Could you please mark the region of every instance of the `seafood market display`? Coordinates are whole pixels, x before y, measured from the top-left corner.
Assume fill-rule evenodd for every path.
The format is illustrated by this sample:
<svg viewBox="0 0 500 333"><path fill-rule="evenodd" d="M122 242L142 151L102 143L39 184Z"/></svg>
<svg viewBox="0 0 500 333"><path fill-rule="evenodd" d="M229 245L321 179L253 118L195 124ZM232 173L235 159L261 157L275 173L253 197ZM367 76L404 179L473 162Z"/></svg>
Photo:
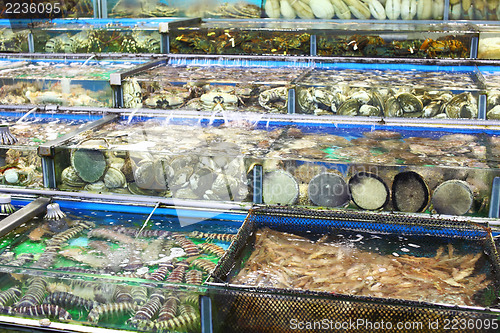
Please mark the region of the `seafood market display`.
<svg viewBox="0 0 500 333"><path fill-rule="evenodd" d="M178 65L162 65L125 80L123 84L123 99L125 108L142 108L181 109L207 111L246 111L262 113L288 113L289 90L291 86L291 81L300 76L305 70L292 67L229 67L190 65L186 66Z"/></svg>
<svg viewBox="0 0 500 333"><path fill-rule="evenodd" d="M67 106L85 106L108 107L113 106L112 90L109 84L109 74L135 66L136 62L122 61L89 61L33 60L22 60L12 61L8 66L0 67L0 104L51 104Z"/></svg>
<svg viewBox="0 0 500 333"><path fill-rule="evenodd" d="M257 18L261 17L261 12L260 1L250 0L234 0L206 2L201 0L196 0L184 2L168 2L157 0L146 0L139 2L135 2L127 0L119 0L115 2L108 2L108 17L197 17L218 18Z"/></svg>
<svg viewBox="0 0 500 333"><path fill-rule="evenodd" d="M8 288L4 286L0 293L0 310L3 315L38 319L41 326L50 326L52 322L75 323L84 323L88 325L134 331L151 332L200 332L199 292L195 291L155 288L152 283L143 286L119 284L112 280L98 279L92 281L80 280L77 276L58 274L62 277L41 277L34 275L12 274L11 279L2 273L4 281L8 281Z"/></svg>
<svg viewBox="0 0 500 333"><path fill-rule="evenodd" d="M198 332L200 328L199 297L200 293L198 288L209 275L234 238L238 227L224 221L200 220L193 224L193 218L189 218L190 225L182 227L182 216L164 215L159 208L150 220L146 215L102 211L106 207L89 212L74 208L70 210L63 209L67 215L58 220L45 218L32 220L4 236L0 256L0 270L3 282L0 294L0 307L4 315L48 318L55 321L76 321L95 326L152 332ZM32 269L43 270L44 274L40 276Z"/></svg>
<svg viewBox="0 0 500 333"><path fill-rule="evenodd" d="M461 118L474 119L478 117L478 103L479 93L484 89L484 85L479 81L477 73L457 70L425 71L403 70L350 69L340 66L326 70L316 69L307 74L297 85L296 99L298 104L297 113L324 115L393 117L432 118L438 119L453 118Z"/></svg>
<svg viewBox="0 0 500 333"><path fill-rule="evenodd" d="M339 19L343 20L356 19L365 20L369 19L384 20L442 20L445 8L445 2L442 0L426 0L422 1L410 0L340 0L299 0L295 1L287 0L265 0L264 8L266 16L270 18L301 19Z"/></svg>
<svg viewBox="0 0 500 333"><path fill-rule="evenodd" d="M198 25L175 27L170 31L170 52L184 54L232 54L243 55L247 54L270 55L310 55L310 42L311 32L314 26L306 23L296 25L289 22L274 22L234 20L220 20L214 21L206 20Z"/></svg>
<svg viewBox="0 0 500 333"><path fill-rule="evenodd" d="M48 53L110 53L114 52L125 53L161 53L161 47L160 35L158 31L158 21L154 21L142 22L137 20L124 22L119 20L113 20L105 24L102 23L97 20L79 20L77 21L64 21L60 23L34 30L35 52Z"/></svg>
<svg viewBox="0 0 500 333"><path fill-rule="evenodd" d="M476 0L472 1L464 0L450 0L450 4L448 9L449 15L449 20L485 20L498 21L500 18L500 11L499 7L500 3L498 0Z"/></svg>
<svg viewBox="0 0 500 333"><path fill-rule="evenodd" d="M486 119L499 120L500 118L500 77L498 71L494 70L481 70L481 73L484 79L486 86L487 105L486 108Z"/></svg>
<svg viewBox="0 0 500 333"><path fill-rule="evenodd" d="M456 305L487 306L493 301L484 296L494 283L490 266L480 244L470 243L448 242L435 239L397 237L393 235L362 234L338 231L331 235L320 235L313 239L264 228L255 232L253 251L235 277L230 280L231 284L270 288L295 289L361 296L398 299Z"/></svg>
<svg viewBox="0 0 500 333"><path fill-rule="evenodd" d="M0 52L29 52L28 42L28 38L29 30L14 30L7 26L0 25Z"/></svg>
<svg viewBox="0 0 500 333"><path fill-rule="evenodd" d="M416 58L461 58L466 59L470 57L470 36L459 36L451 35L443 37L412 39L407 37L405 40L389 39L386 36L373 34L368 35L330 36L318 36L317 54L323 56L347 56L370 57L393 57Z"/></svg>
<svg viewBox="0 0 500 333"><path fill-rule="evenodd" d="M396 132L370 126L322 125L319 129L314 127L279 125L245 115L245 120L237 113L223 113L223 118L203 119L191 119L174 117L144 117L131 122L127 119L109 123L85 138L80 138L58 148L61 156L67 156L67 162L56 165L57 185L59 190L162 196L177 199L250 202L254 199L252 171L255 164L263 167L262 197L265 204L311 205L375 210L379 209L450 214L444 207L460 202L460 206L455 208L455 215L469 214L486 215L493 178L499 175L495 136L474 132L459 134L447 131L398 128ZM459 182L464 190L460 201L447 191L434 195L438 186L447 181ZM369 178L354 180L364 171ZM398 176L402 172L412 172ZM397 202L394 206L391 197Z"/></svg>
<svg viewBox="0 0 500 333"><path fill-rule="evenodd" d="M40 188L43 187L42 165L41 159L38 155L37 148L40 144L57 139L63 135L75 130L90 121L97 119L97 117L85 116L68 119L54 115L36 114L26 115L15 113L10 114L3 112L0 117L0 131L2 138L0 149L0 185L32 187Z"/></svg>

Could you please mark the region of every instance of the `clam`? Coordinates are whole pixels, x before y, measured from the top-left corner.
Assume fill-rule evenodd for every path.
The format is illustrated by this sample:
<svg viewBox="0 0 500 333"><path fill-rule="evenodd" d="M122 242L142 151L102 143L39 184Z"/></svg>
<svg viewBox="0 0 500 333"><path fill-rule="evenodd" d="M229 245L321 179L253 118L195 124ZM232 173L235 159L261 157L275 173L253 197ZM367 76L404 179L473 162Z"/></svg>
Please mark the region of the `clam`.
<svg viewBox="0 0 500 333"><path fill-rule="evenodd" d="M427 118L431 118L434 117L440 113L443 103L442 101L432 101L426 105L423 109L423 117Z"/></svg>
<svg viewBox="0 0 500 333"><path fill-rule="evenodd" d="M91 183L86 185L84 188L85 191L94 192L106 192L107 190L107 189L104 182L102 181L96 181L98 182Z"/></svg>
<svg viewBox="0 0 500 333"><path fill-rule="evenodd" d="M212 192L221 198L226 199L224 200L229 200L229 194L228 181L227 177L223 174L218 174L212 185L212 189L211 187Z"/></svg>
<svg viewBox="0 0 500 333"><path fill-rule="evenodd" d="M162 190L166 190L166 185L165 180L162 176L158 176L158 172L159 173L163 174L163 169L161 165L161 162L157 161L144 160L139 162L138 166L134 172L135 183L139 188L143 189Z"/></svg>
<svg viewBox="0 0 500 333"><path fill-rule="evenodd" d="M367 104L369 104L371 101L371 95L365 90L358 90L354 92L349 96L350 99L354 99L358 101L360 105Z"/></svg>
<svg viewBox="0 0 500 333"><path fill-rule="evenodd" d="M410 93L405 93L405 92L397 95L396 97L399 103L401 109L403 113L402 116L407 117L419 117L422 115L423 107L422 103L419 98Z"/></svg>
<svg viewBox="0 0 500 333"><path fill-rule="evenodd" d="M113 167L109 167L104 176L103 180L106 187L111 189L112 188L120 188L125 186L126 184L126 180L125 176L120 170Z"/></svg>
<svg viewBox="0 0 500 333"><path fill-rule="evenodd" d="M500 118L500 105L497 105L492 108L492 109L487 112L487 119L499 120Z"/></svg>
<svg viewBox="0 0 500 333"><path fill-rule="evenodd" d="M449 118L473 118L477 117L477 103L474 103L472 96L468 93L461 93L452 98L445 106L444 105L446 114Z"/></svg>
<svg viewBox="0 0 500 333"><path fill-rule="evenodd" d="M62 171L61 176L62 183L73 187L81 187L85 185L86 184L80 177L76 172L76 170L71 166L69 166Z"/></svg>
<svg viewBox="0 0 500 333"><path fill-rule="evenodd" d="M381 111L378 107L366 104L364 105L362 105L359 109L359 115L362 116L379 116L381 115Z"/></svg>
<svg viewBox="0 0 500 333"><path fill-rule="evenodd" d="M403 114L400 103L399 102L395 97L391 97L386 101L384 109L384 115L387 117L401 117Z"/></svg>
<svg viewBox="0 0 500 333"><path fill-rule="evenodd" d="M496 106L500 105L500 91L490 91L492 92L488 92L487 99L487 109L490 110L492 109Z"/></svg>
<svg viewBox="0 0 500 333"><path fill-rule="evenodd" d="M337 111L339 115L348 116L356 116L358 113L360 106L359 100L350 98L343 103L342 104Z"/></svg>
<svg viewBox="0 0 500 333"><path fill-rule="evenodd" d="M214 181L215 177L214 173L208 168L200 168L194 172L189 179L189 183L191 188L196 195L202 196L207 190L211 189Z"/></svg>

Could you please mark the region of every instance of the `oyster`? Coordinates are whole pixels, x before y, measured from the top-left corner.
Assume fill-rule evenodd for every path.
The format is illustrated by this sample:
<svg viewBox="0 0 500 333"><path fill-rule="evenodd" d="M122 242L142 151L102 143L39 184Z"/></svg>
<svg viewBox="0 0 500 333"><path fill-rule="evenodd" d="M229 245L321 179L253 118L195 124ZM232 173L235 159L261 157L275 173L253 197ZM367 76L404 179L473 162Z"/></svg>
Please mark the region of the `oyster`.
<svg viewBox="0 0 500 333"><path fill-rule="evenodd" d="M497 105L495 106L487 112L487 119L491 119L498 120L500 119L500 105Z"/></svg>
<svg viewBox="0 0 500 333"><path fill-rule="evenodd" d="M103 179L104 183L107 188L120 188L125 186L126 184L126 179L124 174L119 170L113 167L109 167L105 174Z"/></svg>
<svg viewBox="0 0 500 333"><path fill-rule="evenodd" d="M142 189L157 190L166 190L166 184L162 166L160 161L143 160L138 163L138 167L134 170L134 174L135 182L138 187Z"/></svg>
<svg viewBox="0 0 500 333"><path fill-rule="evenodd" d="M338 112L339 115L348 116L356 116L358 113L360 106L360 102L356 99L351 98L347 100L339 107Z"/></svg>
<svg viewBox="0 0 500 333"><path fill-rule="evenodd" d="M193 173L189 179L189 183L191 188L196 195L202 196L207 190L211 189L214 182L215 176L213 172L208 168L200 168Z"/></svg>
<svg viewBox="0 0 500 333"><path fill-rule="evenodd" d="M402 116L407 117L419 117L422 115L423 107L422 103L419 98L414 95L410 93L401 93L396 96L399 103L400 107L402 111Z"/></svg>
<svg viewBox="0 0 500 333"><path fill-rule="evenodd" d="M381 114L381 110L377 107L372 105L364 104L359 109L359 115L362 116L380 116Z"/></svg>
<svg viewBox="0 0 500 333"><path fill-rule="evenodd" d="M123 100L125 108L142 108L143 104L142 103L142 89L140 85L136 79L130 79L123 82L122 91L123 89Z"/></svg>
<svg viewBox="0 0 500 333"><path fill-rule="evenodd" d="M69 166L62 171L61 175L61 179L62 183L72 187L81 187L85 185L86 183L80 177L76 172L76 170L71 166Z"/></svg>
<svg viewBox="0 0 500 333"><path fill-rule="evenodd" d="M384 109L384 115L387 117L400 117L404 114L403 113L400 103L397 98L393 97L391 97L386 101Z"/></svg>
<svg viewBox="0 0 500 333"><path fill-rule="evenodd" d="M477 108L477 104L470 93L461 93L452 98L449 102L444 105L446 114L449 118L476 118L478 113Z"/></svg>

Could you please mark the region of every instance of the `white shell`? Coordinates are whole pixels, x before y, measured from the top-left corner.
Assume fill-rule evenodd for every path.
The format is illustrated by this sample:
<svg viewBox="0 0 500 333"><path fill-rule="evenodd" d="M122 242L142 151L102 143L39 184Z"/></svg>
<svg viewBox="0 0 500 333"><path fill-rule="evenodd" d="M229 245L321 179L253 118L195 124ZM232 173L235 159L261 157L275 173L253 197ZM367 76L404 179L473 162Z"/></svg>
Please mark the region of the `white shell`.
<svg viewBox="0 0 500 333"><path fill-rule="evenodd" d="M277 0L266 0L264 7L266 15L271 18L280 18L280 8L279 1Z"/></svg>
<svg viewBox="0 0 500 333"><path fill-rule="evenodd" d="M423 20L431 19L432 15L432 0L419 0L417 4L417 17L418 19Z"/></svg>
<svg viewBox="0 0 500 333"><path fill-rule="evenodd" d="M401 18L404 20L412 20L415 16L417 12L417 4L416 0L402 0L401 3Z"/></svg>
<svg viewBox="0 0 500 333"><path fill-rule="evenodd" d="M19 174L17 170L15 169L9 169L4 172L4 178L6 182L10 184L14 184L18 182L19 180Z"/></svg>
<svg viewBox="0 0 500 333"><path fill-rule="evenodd" d="M385 4L387 18L391 20L395 20L399 18L401 11L401 5L400 0L387 0L386 5Z"/></svg>
<svg viewBox="0 0 500 333"><path fill-rule="evenodd" d="M331 19L335 14L334 8L333 7L329 0L311 0L309 4L311 8L311 9L316 17L322 19Z"/></svg>
<svg viewBox="0 0 500 333"><path fill-rule="evenodd" d="M281 14L284 18L289 19L293 19L297 16L296 15L295 11L287 0L280 0L280 8Z"/></svg>

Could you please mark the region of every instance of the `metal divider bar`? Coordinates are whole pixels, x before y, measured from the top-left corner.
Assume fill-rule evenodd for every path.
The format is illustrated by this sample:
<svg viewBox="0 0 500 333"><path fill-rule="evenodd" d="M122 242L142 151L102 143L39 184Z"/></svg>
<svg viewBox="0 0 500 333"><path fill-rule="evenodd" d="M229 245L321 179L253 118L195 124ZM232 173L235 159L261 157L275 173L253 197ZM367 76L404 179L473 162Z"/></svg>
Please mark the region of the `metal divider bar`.
<svg viewBox="0 0 500 333"><path fill-rule="evenodd" d="M201 316L201 332L204 333L212 333L213 331L212 314L212 306L210 297L206 296L200 296Z"/></svg>
<svg viewBox="0 0 500 333"><path fill-rule="evenodd" d="M19 210L10 215L4 219L0 223L0 237L2 237L19 226L45 211L46 206L50 203L51 199L49 198L40 197Z"/></svg>
<svg viewBox="0 0 500 333"><path fill-rule="evenodd" d="M500 177L495 177L493 181L492 188L490 204L489 215L490 218L499 218L500 216Z"/></svg>

